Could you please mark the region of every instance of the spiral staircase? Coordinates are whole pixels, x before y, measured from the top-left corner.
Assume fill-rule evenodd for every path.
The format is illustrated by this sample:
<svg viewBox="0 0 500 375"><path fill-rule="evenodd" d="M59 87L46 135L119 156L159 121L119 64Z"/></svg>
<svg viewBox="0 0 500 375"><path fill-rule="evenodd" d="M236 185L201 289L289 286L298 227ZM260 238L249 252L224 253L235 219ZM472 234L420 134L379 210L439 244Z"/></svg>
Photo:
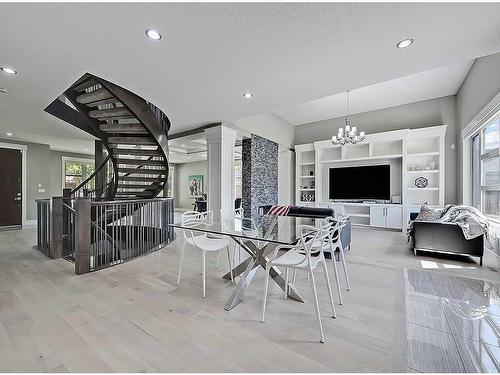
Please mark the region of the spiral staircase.
<svg viewBox="0 0 500 375"><path fill-rule="evenodd" d="M135 94L115 84L87 72L47 107L45 111L83 130L101 140L107 154L100 164L96 167L95 172L71 192L72 197L87 196L94 200L105 200L150 199L158 195L166 185L169 171L168 158L168 132L170 128L170 122L167 116L157 107Z"/></svg>

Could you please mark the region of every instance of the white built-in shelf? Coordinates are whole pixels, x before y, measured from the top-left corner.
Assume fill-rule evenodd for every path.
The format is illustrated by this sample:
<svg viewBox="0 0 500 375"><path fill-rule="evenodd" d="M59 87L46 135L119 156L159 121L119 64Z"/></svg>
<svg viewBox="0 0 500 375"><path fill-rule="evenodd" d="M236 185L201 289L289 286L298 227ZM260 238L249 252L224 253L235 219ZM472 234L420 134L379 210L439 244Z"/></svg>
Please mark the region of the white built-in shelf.
<svg viewBox="0 0 500 375"><path fill-rule="evenodd" d="M309 204L313 205L316 203L313 201L299 201L299 203L304 204Z"/></svg>
<svg viewBox="0 0 500 375"><path fill-rule="evenodd" d="M406 189L410 191L437 191L440 189L437 187L428 187L422 188L414 187L410 187Z"/></svg>
<svg viewBox="0 0 500 375"><path fill-rule="evenodd" d="M300 176L300 178L315 178L315 176L314 175L310 176L312 175L308 175L304 176Z"/></svg>
<svg viewBox="0 0 500 375"><path fill-rule="evenodd" d="M303 166L308 165L313 165L316 163L314 162L303 162L299 164Z"/></svg>
<svg viewBox="0 0 500 375"><path fill-rule="evenodd" d="M315 189L307 188L299 188L300 191L315 191Z"/></svg>
<svg viewBox="0 0 500 375"><path fill-rule="evenodd" d="M418 171L414 170L412 171L407 171L407 173L415 174L426 173L439 173L439 170L420 170Z"/></svg>
<svg viewBox="0 0 500 375"><path fill-rule="evenodd" d="M348 214L349 216L358 217L365 217L369 218L370 216L369 214L353 213L349 212Z"/></svg>
<svg viewBox="0 0 500 375"><path fill-rule="evenodd" d="M413 153L408 153L407 156L412 157L430 156L439 156L439 152L435 151L437 152L431 152Z"/></svg>
<svg viewBox="0 0 500 375"><path fill-rule="evenodd" d="M335 163L339 162L360 161L374 160L381 159L393 159L400 158L404 155L400 154L393 154L389 155L383 155L377 156L363 157L355 158L341 159L325 160L321 160L320 163Z"/></svg>

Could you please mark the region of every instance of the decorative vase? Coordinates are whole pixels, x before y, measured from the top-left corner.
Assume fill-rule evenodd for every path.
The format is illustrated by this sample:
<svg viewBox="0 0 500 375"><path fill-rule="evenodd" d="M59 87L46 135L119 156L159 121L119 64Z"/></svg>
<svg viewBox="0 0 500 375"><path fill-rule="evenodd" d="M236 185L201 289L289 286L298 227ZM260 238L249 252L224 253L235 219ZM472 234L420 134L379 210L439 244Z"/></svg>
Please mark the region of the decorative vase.
<svg viewBox="0 0 500 375"><path fill-rule="evenodd" d="M423 188L427 187L428 183L428 179L424 177L420 176L422 177L417 177L415 180L415 186L418 188Z"/></svg>

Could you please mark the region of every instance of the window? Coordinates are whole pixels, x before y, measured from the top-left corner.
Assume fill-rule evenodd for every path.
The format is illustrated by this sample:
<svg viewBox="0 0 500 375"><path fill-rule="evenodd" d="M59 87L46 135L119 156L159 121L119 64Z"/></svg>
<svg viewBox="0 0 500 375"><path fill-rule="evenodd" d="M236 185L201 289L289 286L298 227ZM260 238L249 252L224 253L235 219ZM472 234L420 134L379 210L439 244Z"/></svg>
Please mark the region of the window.
<svg viewBox="0 0 500 375"><path fill-rule="evenodd" d="M67 158L63 157L63 188L67 188L74 189L77 187L94 172L95 168L93 160L81 159L75 159ZM92 184L95 182L91 181L91 185L90 188L93 188Z"/></svg>
<svg viewBox="0 0 500 375"><path fill-rule="evenodd" d="M472 139L472 195L473 205L485 214L496 218L500 218L500 122L500 112L495 117L487 123L485 127L475 136Z"/></svg>

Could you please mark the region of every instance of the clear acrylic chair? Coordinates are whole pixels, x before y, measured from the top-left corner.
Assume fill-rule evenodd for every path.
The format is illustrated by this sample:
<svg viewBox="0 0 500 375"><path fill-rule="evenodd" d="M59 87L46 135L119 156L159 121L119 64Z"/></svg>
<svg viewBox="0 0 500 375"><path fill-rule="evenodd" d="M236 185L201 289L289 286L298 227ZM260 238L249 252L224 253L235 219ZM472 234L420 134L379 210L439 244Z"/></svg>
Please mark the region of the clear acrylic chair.
<svg viewBox="0 0 500 375"><path fill-rule="evenodd" d="M181 215L181 221L182 225L192 226L194 229L182 229L184 238L184 242L182 246L178 273L177 284L179 286L180 282L186 244L196 247L201 250L202 256L202 295L204 299L206 295L206 252L218 252L226 247L228 256L231 277L231 281L233 281L231 256L229 248L230 239L226 237L214 238L208 237L206 233L194 235L193 231L196 231L196 226L204 224L213 224L213 212L209 211L204 212L188 211Z"/></svg>
<svg viewBox="0 0 500 375"><path fill-rule="evenodd" d="M337 262L335 258L335 253L336 249L339 249L339 258L342 263L347 287L347 291L350 291L350 284L345 257L344 248L341 239L341 232L347 223L348 217L343 215L338 215L337 219L331 218L326 218L325 223L330 223L333 225L328 226L330 234L329 237L329 246L322 249L326 253L330 253L333 266L334 275L339 296L339 303L343 305L343 298ZM293 273L292 284L295 284L296 278L296 268ZM309 272L307 277L309 277Z"/></svg>
<svg viewBox="0 0 500 375"><path fill-rule="evenodd" d="M265 317L270 271L273 266L285 268L285 287L284 294L286 299L288 291L288 274L289 269L309 271L309 280L313 294L315 311L319 326L321 336L320 343L325 341L321 319L316 284L314 274L314 270L321 264L324 274L332 308L332 317L335 318L336 314L332 291L323 250L330 246L329 235L330 237L330 228L334 223L324 223L320 227L316 227L305 225L300 225L300 241L293 247L282 245L276 247L269 257L269 260L266 266L266 272L261 322L265 322ZM277 257L280 250L288 250L284 255Z"/></svg>
<svg viewBox="0 0 500 375"><path fill-rule="evenodd" d="M348 272L344 247L341 240L341 232L346 225L349 217L341 214L339 214L336 219L332 218L327 218L326 221L334 223L330 230L330 248L326 251L331 253L331 259L332 261L340 299L340 304L343 304L343 300L341 290L340 282L336 262L335 256L335 252L338 248L339 252L339 258L342 264L343 269L346 282L346 290L349 291L351 290L350 282Z"/></svg>

